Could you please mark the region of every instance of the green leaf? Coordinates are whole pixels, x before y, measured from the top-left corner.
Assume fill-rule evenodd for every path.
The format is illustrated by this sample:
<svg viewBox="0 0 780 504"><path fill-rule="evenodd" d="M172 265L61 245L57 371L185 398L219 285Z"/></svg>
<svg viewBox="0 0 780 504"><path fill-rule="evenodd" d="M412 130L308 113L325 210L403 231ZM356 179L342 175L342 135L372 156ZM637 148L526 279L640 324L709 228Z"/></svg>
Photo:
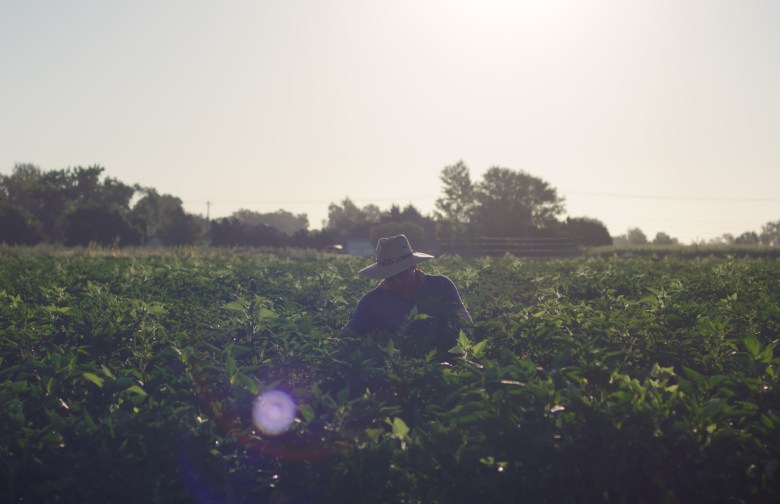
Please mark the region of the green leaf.
<svg viewBox="0 0 780 504"><path fill-rule="evenodd" d="M763 349L758 357L760 361L767 363L771 363L774 355L774 351L776 347L780 341L778 340L774 340Z"/></svg>
<svg viewBox="0 0 780 504"><path fill-rule="evenodd" d="M490 456L486 457L483 457L479 459L480 463L490 466L494 466L495 461L494 457Z"/></svg>
<svg viewBox="0 0 780 504"><path fill-rule="evenodd" d="M101 365L102 370L104 375L108 377L113 379L115 378L111 371L104 365Z"/></svg>
<svg viewBox="0 0 780 504"><path fill-rule="evenodd" d="M164 306L159 304L156 304L149 307L149 313L153 315L163 315L167 314L167 310Z"/></svg>
<svg viewBox="0 0 780 504"><path fill-rule="evenodd" d="M256 317L260 320L278 318L278 314L272 310L263 307L256 310L255 313Z"/></svg>
<svg viewBox="0 0 780 504"><path fill-rule="evenodd" d="M298 410L301 414L305 422L308 423L315 419L315 413L312 407L304 404L298 406Z"/></svg>
<svg viewBox="0 0 780 504"><path fill-rule="evenodd" d="M760 352L760 343L754 334L750 334L744 338L744 342L746 346L748 351L753 357L757 357Z"/></svg>
<svg viewBox="0 0 780 504"><path fill-rule="evenodd" d="M642 297L639 301L639 303L650 305L655 305L659 304L659 301L656 295L648 295L648 296Z"/></svg>
<svg viewBox="0 0 780 504"><path fill-rule="evenodd" d="M683 365L683 372L689 380L693 381L696 385L701 386L704 384L704 379L703 375L692 369Z"/></svg>
<svg viewBox="0 0 780 504"><path fill-rule="evenodd" d="M472 354L477 357L481 356L487 343L487 339L486 339L479 342L473 346L472 350Z"/></svg>
<svg viewBox="0 0 780 504"><path fill-rule="evenodd" d="M716 399L707 403L700 413L703 418L709 418L715 415L723 410L727 406L727 402L722 399Z"/></svg>
<svg viewBox="0 0 780 504"><path fill-rule="evenodd" d="M232 302L223 306L222 309L224 309L232 312L244 314L245 313L244 308L242 304L238 302Z"/></svg>
<svg viewBox="0 0 780 504"><path fill-rule="evenodd" d="M229 375L231 376L235 375L238 371L238 368L234 358L233 359L232 355L228 354L226 357L226 369Z"/></svg>
<svg viewBox="0 0 780 504"><path fill-rule="evenodd" d="M255 395L259 394L259 385L256 379L243 373L240 373L236 375L239 381L250 394Z"/></svg>
<svg viewBox="0 0 780 504"><path fill-rule="evenodd" d="M410 430L406 423L399 417L395 417L392 421L393 436L403 441L407 436Z"/></svg>
<svg viewBox="0 0 780 504"><path fill-rule="evenodd" d="M92 373L88 372L84 372L83 375L84 378L98 386L100 388L104 387L103 386L104 380L98 376Z"/></svg>
<svg viewBox="0 0 780 504"><path fill-rule="evenodd" d="M25 392L29 390L30 389L29 384L26 380L18 380L20 381L15 381L12 386L12 390L15 392Z"/></svg>
<svg viewBox="0 0 780 504"><path fill-rule="evenodd" d="M464 349L468 349L469 348L471 344L468 338L462 329L459 333L459 334L457 342L460 347Z"/></svg>
<svg viewBox="0 0 780 504"><path fill-rule="evenodd" d="M126 392L130 392L136 394L140 396L147 396L148 394L138 385L132 385L126 389Z"/></svg>

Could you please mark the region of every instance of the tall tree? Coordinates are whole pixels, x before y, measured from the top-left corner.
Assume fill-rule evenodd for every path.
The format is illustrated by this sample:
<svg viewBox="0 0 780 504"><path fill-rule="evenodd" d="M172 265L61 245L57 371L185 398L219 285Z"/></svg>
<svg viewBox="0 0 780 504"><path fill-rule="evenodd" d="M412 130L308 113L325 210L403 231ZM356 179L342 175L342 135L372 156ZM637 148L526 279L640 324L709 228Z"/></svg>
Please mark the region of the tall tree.
<svg viewBox="0 0 780 504"><path fill-rule="evenodd" d="M626 236L627 240L630 245L637 245L639 246L648 244L648 240L644 232L639 228L631 228L627 230Z"/></svg>
<svg viewBox="0 0 780 504"><path fill-rule="evenodd" d="M15 165L12 174L2 178L3 192L8 203L24 211L40 230L44 238L51 241L62 240L62 220L66 212L65 203L65 198L61 191L57 192L52 187L52 177L47 175L37 166L30 164L23 163Z"/></svg>
<svg viewBox="0 0 780 504"><path fill-rule="evenodd" d="M749 231L743 233L739 236L734 239L734 244L743 245L757 245L760 243L760 239L757 233L753 231Z"/></svg>
<svg viewBox="0 0 780 504"><path fill-rule="evenodd" d="M132 218L139 222L144 232L144 242L155 237L167 245L180 245L197 243L202 238L203 232L196 216L186 213L181 200L177 197L167 194L159 195L154 188L144 188L139 190L145 195L134 205L131 214Z"/></svg>
<svg viewBox="0 0 780 504"><path fill-rule="evenodd" d="M230 217L214 220L212 223L210 232L212 244L218 246L251 246L255 247L264 246L280 247L286 245L287 241L287 237L280 231L276 228L263 223L252 225L245 224L234 217Z"/></svg>
<svg viewBox="0 0 780 504"><path fill-rule="evenodd" d="M33 219L31 215L22 208L12 205L6 201L0 200L0 243L4 243L8 245L32 245L40 242L43 238L39 223Z"/></svg>
<svg viewBox="0 0 780 504"><path fill-rule="evenodd" d="M774 246L780 246L780 220L775 221L771 221L762 226L762 230L760 236L761 243L765 245Z"/></svg>
<svg viewBox="0 0 780 504"><path fill-rule="evenodd" d="M338 236L343 237L355 230L362 227L379 222L384 214L376 205L370 204L365 206L361 209L349 198L345 198L340 205L335 203L331 203L328 208L328 219L325 229Z"/></svg>
<svg viewBox="0 0 780 504"><path fill-rule="evenodd" d="M495 166L488 169L480 183L476 185L475 198L478 205L475 212L475 218L482 233L487 236L524 237L531 235L531 231L543 229L557 222L556 217L564 212L563 198L558 196L556 190L546 182L525 172Z"/></svg>
<svg viewBox="0 0 780 504"><path fill-rule="evenodd" d="M679 243L677 239L672 237L663 231L659 231L656 235L652 242L653 245L675 245Z"/></svg>
<svg viewBox="0 0 780 504"><path fill-rule="evenodd" d="M453 238L462 237L468 234L469 227L472 222L475 205L475 199L474 195L475 189L470 177L469 170L463 161L459 160L456 164L444 167L440 176L443 187L444 195L435 202L436 210L434 214L437 221L437 234L442 238Z"/></svg>
<svg viewBox="0 0 780 504"><path fill-rule="evenodd" d="M724 234L718 237L710 239L707 243L711 245L733 245L735 238L732 234L728 233L724 233Z"/></svg>
<svg viewBox="0 0 780 504"><path fill-rule="evenodd" d="M380 238L404 234L409 240L411 245L414 250L426 250L429 246L425 231L421 225L411 221L389 221L371 228L369 236L371 242L375 247Z"/></svg>
<svg viewBox="0 0 780 504"><path fill-rule="evenodd" d="M436 223L431 217L423 216L417 208L410 204L402 209L397 204L393 204L388 212L383 212L380 222L369 229L369 238L375 246L379 238L401 234L405 234L415 249L428 249L432 244L432 239L435 235Z"/></svg>
<svg viewBox="0 0 780 504"><path fill-rule="evenodd" d="M271 213L261 213L245 209L240 209L232 214L233 217L248 225L266 224L275 227L287 235L290 236L299 231L304 231L308 230L309 224L308 217L305 213L296 215L288 211L280 209Z"/></svg>
<svg viewBox="0 0 780 504"><path fill-rule="evenodd" d="M109 177L99 180L105 168L98 166L70 168L45 172L33 164L16 164L12 175L2 178L2 188L6 201L30 214L34 220L39 223L45 238L49 241L62 241L64 237L66 218L72 212L81 207L97 205L110 206L124 215L129 211L129 203L136 189Z"/></svg>
<svg viewBox="0 0 780 504"><path fill-rule="evenodd" d="M613 245L613 240L606 227L600 220L586 217L578 217L576 218L567 218L564 228L566 232L574 236L583 242L586 246L592 246Z"/></svg>
<svg viewBox="0 0 780 504"><path fill-rule="evenodd" d="M99 203L89 203L80 206L68 214L65 220L64 241L65 245L80 245L85 246L91 243L96 243L102 245L137 245L141 244L143 237L141 229L129 221L125 212L116 205L110 205Z"/></svg>

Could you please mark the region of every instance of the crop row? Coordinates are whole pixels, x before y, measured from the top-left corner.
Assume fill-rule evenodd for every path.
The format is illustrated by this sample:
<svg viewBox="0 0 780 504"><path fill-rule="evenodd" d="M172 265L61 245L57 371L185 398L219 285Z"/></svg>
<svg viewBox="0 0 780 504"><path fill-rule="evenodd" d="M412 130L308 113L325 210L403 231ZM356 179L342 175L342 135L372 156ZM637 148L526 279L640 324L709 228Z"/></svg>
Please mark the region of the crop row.
<svg viewBox="0 0 780 504"><path fill-rule="evenodd" d="M364 262L354 258L326 256L264 256L249 254L211 257L80 257L8 256L0 260L0 424L1 494L13 502L766 502L780 498L780 397L777 346L780 323L780 263L772 259L706 258L686 260L669 258L529 260L439 258L424 269L452 277L476 323L459 334L447 360L412 350L402 331L392 337L351 338L338 332L360 295L372 285L355 274ZM295 419L287 432L271 436L253 423L252 408L259 393L284 391L295 403Z"/></svg>

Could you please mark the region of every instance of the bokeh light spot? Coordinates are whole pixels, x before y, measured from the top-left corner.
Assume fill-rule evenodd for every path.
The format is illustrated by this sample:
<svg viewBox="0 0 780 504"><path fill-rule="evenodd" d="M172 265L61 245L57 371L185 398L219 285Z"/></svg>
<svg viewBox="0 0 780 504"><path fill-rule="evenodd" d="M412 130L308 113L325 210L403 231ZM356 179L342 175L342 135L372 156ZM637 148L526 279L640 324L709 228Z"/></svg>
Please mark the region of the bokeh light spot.
<svg viewBox="0 0 780 504"><path fill-rule="evenodd" d="M290 427L294 420L297 408L294 402L286 393L276 390L261 393L256 399L252 409L252 416L254 425L263 433L269 435L278 435L287 431Z"/></svg>

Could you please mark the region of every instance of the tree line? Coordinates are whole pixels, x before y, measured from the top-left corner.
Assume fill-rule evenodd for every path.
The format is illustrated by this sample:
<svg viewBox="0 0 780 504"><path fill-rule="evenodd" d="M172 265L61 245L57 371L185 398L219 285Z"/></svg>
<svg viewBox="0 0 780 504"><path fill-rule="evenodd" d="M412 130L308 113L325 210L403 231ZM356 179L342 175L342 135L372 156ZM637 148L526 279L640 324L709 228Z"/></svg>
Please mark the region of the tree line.
<svg viewBox="0 0 780 504"><path fill-rule="evenodd" d="M375 241L382 236L405 233L416 248L434 248L436 243L489 237L514 238L558 238L574 240L586 246L610 245L614 242L604 223L592 217L564 217L565 201L549 183L524 171L495 166L488 169L480 180L473 181L465 162L460 161L441 169L442 192L431 215L424 215L412 205L402 208L395 204L385 211L372 203L359 208L349 197L328 206L328 218L322 230L310 230L307 214L294 214L285 210L263 213L242 209L227 217L212 220L185 211L179 198L169 194L160 194L153 188L127 184L106 175L102 166L81 167L44 171L32 164L17 164L10 175L0 175L0 242L10 244L58 243L68 246L85 246L91 244L120 246L209 244L217 246L262 246L325 249L351 238ZM649 241L639 229L630 229L627 234L616 238L616 243L645 244ZM756 241L778 244L779 222L768 224ZM659 232L652 244L672 244L677 240ZM753 237L745 235L733 240L738 243Z"/></svg>

